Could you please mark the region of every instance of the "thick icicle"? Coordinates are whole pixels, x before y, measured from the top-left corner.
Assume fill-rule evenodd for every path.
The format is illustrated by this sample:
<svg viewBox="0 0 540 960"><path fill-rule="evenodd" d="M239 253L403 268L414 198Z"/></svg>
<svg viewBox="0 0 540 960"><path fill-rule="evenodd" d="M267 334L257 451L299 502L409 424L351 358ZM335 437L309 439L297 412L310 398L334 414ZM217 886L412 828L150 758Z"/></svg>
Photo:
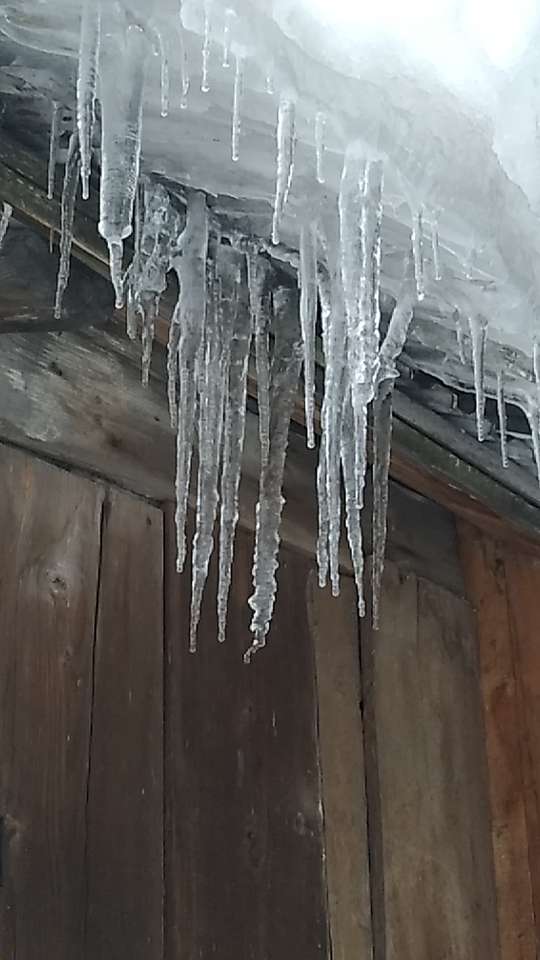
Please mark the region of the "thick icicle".
<svg viewBox="0 0 540 960"><path fill-rule="evenodd" d="M232 136L232 160L236 163L239 159L239 148L241 125L241 105L243 89L243 60L241 56L237 54L236 60L233 101Z"/></svg>
<svg viewBox="0 0 540 960"><path fill-rule="evenodd" d="M207 309L204 338L204 367L201 371L201 388L199 396L198 465L196 523L192 554L192 579L190 633L190 651L195 652L203 593L213 548L213 533L218 503L218 482L221 451L225 388L228 382L228 362L232 322L232 310L223 310L220 293L221 283L216 274L215 265L210 277L211 303Z"/></svg>
<svg viewBox="0 0 540 960"><path fill-rule="evenodd" d="M440 263L439 225L437 216L434 216L431 229L431 239L432 249L433 265L434 279L439 282L442 278Z"/></svg>
<svg viewBox="0 0 540 960"><path fill-rule="evenodd" d="M497 405L500 441L500 445L501 461L503 468L507 468L509 464L507 445L507 421L505 397L504 386L504 373L502 369L497 370Z"/></svg>
<svg viewBox="0 0 540 960"><path fill-rule="evenodd" d="M300 242L300 270L299 274L300 292L300 313L304 358L304 379L305 411L307 438L307 445L310 449L315 447L314 424L315 392L315 336L317 312L317 267L315 234L313 226L304 224L301 229Z"/></svg>
<svg viewBox="0 0 540 960"><path fill-rule="evenodd" d="M211 0L205 0L204 9L204 30L202 52L202 61L201 92L208 93L210 89L209 84L209 64L211 40Z"/></svg>
<svg viewBox="0 0 540 960"><path fill-rule="evenodd" d="M460 311L457 307L453 313L453 317L455 325L457 342L460 361L463 365L467 365L467 359L465 349L465 336L466 338L465 325Z"/></svg>
<svg viewBox="0 0 540 960"><path fill-rule="evenodd" d="M179 389L177 439L176 494L177 572L183 571L186 554L185 525L191 468L196 392L196 362L199 352L205 327L206 309L206 269L208 238L208 218L205 196L201 193L190 193L188 197L186 225L183 237L183 253L179 263L180 277L180 292L179 305L181 329L179 347Z"/></svg>
<svg viewBox="0 0 540 960"><path fill-rule="evenodd" d="M48 172L47 182L48 186L47 191L47 196L49 200L53 200L54 194L55 171L57 159L60 129L60 105L58 101L52 100L52 111L50 132L49 147Z"/></svg>
<svg viewBox="0 0 540 960"><path fill-rule="evenodd" d="M277 129L277 155L275 196L272 231L272 240L274 244L278 244L280 226L292 181L295 151L295 102L288 97L282 97L279 102Z"/></svg>
<svg viewBox="0 0 540 960"><path fill-rule="evenodd" d="M12 206L8 203L4 201L3 204L2 213L0 219L0 250L3 245L6 234L10 223L13 210Z"/></svg>
<svg viewBox="0 0 540 960"><path fill-rule="evenodd" d="M423 250L424 241L423 226L423 213L420 207L413 216L413 224L411 236L412 247L414 259L414 265L417 295L417 299L420 301L424 299L425 293L424 253Z"/></svg>
<svg viewBox="0 0 540 960"><path fill-rule="evenodd" d="M268 458L270 419L270 379L269 336L270 314L268 303L268 296L265 291L268 268L267 263L263 257L259 256L257 246L249 245L246 255L246 260L250 306L255 342L257 385L258 417L261 458L261 465L265 464Z"/></svg>
<svg viewBox="0 0 540 960"><path fill-rule="evenodd" d="M55 319L60 319L62 314L62 301L69 279L71 251L73 239L73 225L80 164L78 135L74 133L70 139L65 168L61 206L60 262L58 270L54 314Z"/></svg>
<svg viewBox="0 0 540 960"><path fill-rule="evenodd" d="M144 77L147 46L144 33L139 26L132 24L127 27L120 43L111 35L109 44L104 42L100 70L102 117L102 148L99 231L109 246L111 274L116 295L116 307L122 307L124 298L122 266L123 241L132 233L133 207L139 171L141 144Z"/></svg>
<svg viewBox="0 0 540 960"><path fill-rule="evenodd" d="M101 0L84 0L82 12L79 52L77 87L77 122L80 147L82 196L84 200L88 199L91 168L93 130L95 121L95 108L101 28Z"/></svg>
<svg viewBox="0 0 540 960"><path fill-rule="evenodd" d="M239 490L246 415L247 376L252 325L249 307L238 295L234 307L228 378L228 388L226 392L223 446L223 460L221 480L221 502L219 556L219 576L217 597L218 639L221 643L225 641L229 592L231 582L235 535L238 518Z"/></svg>
<svg viewBox="0 0 540 960"><path fill-rule="evenodd" d="M485 439L485 427L484 420L485 402L484 379L484 369L485 349L487 333L487 319L481 315L477 314L469 318L469 323L472 347L472 352L476 406L477 439L481 442Z"/></svg>
<svg viewBox="0 0 540 960"><path fill-rule="evenodd" d="M279 287L274 293L274 323L275 343L272 367L270 448L268 460L262 470L256 516L256 537L253 566L253 578L254 592L248 602L253 611L251 630L254 638L251 646L244 655L244 661L249 662L253 653L265 645L274 607L276 590L276 573L278 565L279 531L284 499L282 493L283 477L290 421L295 399L302 358L301 335L298 324L298 303L295 291Z"/></svg>
<svg viewBox="0 0 540 960"><path fill-rule="evenodd" d="M326 116L322 111L317 111L315 119L315 136L316 158L316 173L318 184L325 184L323 164L324 153L325 149L324 140L324 136L326 121Z"/></svg>

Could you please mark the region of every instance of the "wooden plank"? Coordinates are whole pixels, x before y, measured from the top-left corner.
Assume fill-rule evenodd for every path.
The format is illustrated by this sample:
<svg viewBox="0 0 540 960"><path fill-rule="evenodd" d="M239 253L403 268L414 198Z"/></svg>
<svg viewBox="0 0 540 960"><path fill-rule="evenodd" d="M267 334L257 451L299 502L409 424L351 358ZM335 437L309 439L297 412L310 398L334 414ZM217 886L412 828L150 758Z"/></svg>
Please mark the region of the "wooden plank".
<svg viewBox="0 0 540 960"><path fill-rule="evenodd" d="M100 542L102 487L0 445L0 525L2 532L0 575L0 815L2 819L2 881L0 887L0 956L28 960L47 957L69 960L83 955L85 884L86 802L94 625Z"/></svg>
<svg viewBox="0 0 540 960"><path fill-rule="evenodd" d="M483 701L489 776L492 835L495 868L501 960L533 960L537 955L530 870L522 754L524 735L519 699L522 688L516 680L512 633L509 615L503 547L462 520L458 527L465 582L476 614L476 630L479 652L481 689Z"/></svg>
<svg viewBox="0 0 540 960"><path fill-rule="evenodd" d="M120 492L111 492L105 512L94 665L94 689L88 801L88 834L87 851L88 895L85 955L96 960L162 960L163 842L163 739L162 651L163 635L162 587L163 583L162 513L142 501Z"/></svg>
<svg viewBox="0 0 540 960"><path fill-rule="evenodd" d="M342 578L339 598L333 598L329 588L320 590L314 572L310 579L310 619L316 656L318 706L325 844L330 928L333 960L370 960L372 955L371 906L370 894L363 736L359 666L359 630L356 592L353 579Z"/></svg>
<svg viewBox="0 0 540 960"><path fill-rule="evenodd" d="M389 563L385 574L381 629L376 637L371 636L368 623L362 626L363 660L372 657L371 685L364 692L373 702L364 715L367 742L374 736L376 747L378 805L370 807L371 832L378 832L381 878L372 891L376 960L476 960L480 957L497 958L498 952L485 762L476 659L467 604L444 589L410 575L403 578L394 564ZM373 776L369 757L368 777Z"/></svg>
<svg viewBox="0 0 540 960"><path fill-rule="evenodd" d="M521 723L520 728L523 757L524 791L528 835L529 863L536 934L536 947L538 951L540 942L540 716L540 654L538 648L538 609L540 593L540 563L524 555L508 551L505 555L504 566L512 635L514 643L515 674L519 689L519 701L521 708Z"/></svg>
<svg viewBox="0 0 540 960"><path fill-rule="evenodd" d="M318 755L314 656L307 619L306 579L310 568L305 560L284 548L279 573L280 588L268 647L247 667L241 657L249 643L249 610L245 603L251 588L252 534L239 531L228 620L228 638L222 646L217 643L215 604L216 571L214 562L203 606L197 655L188 654L189 572L178 579L174 573L172 519L169 515L166 584L167 685L166 694L166 958L172 960L217 956L222 960L297 960L301 957L328 958L328 941L323 854L323 832Z"/></svg>

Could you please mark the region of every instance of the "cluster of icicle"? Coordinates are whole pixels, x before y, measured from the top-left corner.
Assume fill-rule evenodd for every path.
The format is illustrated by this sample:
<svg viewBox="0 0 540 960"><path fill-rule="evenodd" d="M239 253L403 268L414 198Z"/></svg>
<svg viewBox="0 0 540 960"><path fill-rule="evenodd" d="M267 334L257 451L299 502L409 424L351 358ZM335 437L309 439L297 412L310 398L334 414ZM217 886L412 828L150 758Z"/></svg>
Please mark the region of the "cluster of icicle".
<svg viewBox="0 0 540 960"><path fill-rule="evenodd" d="M306 219L301 226L298 265L298 289L273 285L267 241L223 239L201 192L187 190L187 207L175 206L165 187L139 174L147 34L162 56L162 114L168 114L169 78L166 38L155 25L126 21L121 31L102 31L100 0L84 0L79 55L76 125L69 142L61 204L62 220L56 313L60 315L68 277L76 193L80 178L83 198L88 197L98 85L101 91L101 181L99 230L109 246L111 276L119 308L127 301L128 336L142 336L142 381L148 380L155 321L170 272L177 277L178 297L170 325L167 363L170 418L177 437L176 474L177 570L183 571L186 559L186 520L193 463L197 462L196 522L192 548L191 650L195 649L202 598L214 545L214 526L219 525L218 637L224 641L234 548L245 427L248 362L251 350L256 360L261 464L253 569L252 642L245 659L265 644L275 603L283 479L290 420L303 365L307 446L315 446L315 333L320 314L325 373L317 486L319 513L317 556L321 587L329 578L334 595L339 592L339 543L343 508L358 593L359 613L364 616L364 556L361 519L368 458L368 410L373 409L373 505L372 610L377 627L386 537L392 394L397 372L396 361L403 348L416 302L424 297L426 282L425 238L422 211L415 211L401 289L383 338L380 329L381 226L383 207L383 162L365 159L354 143L345 153L339 196L313 221ZM279 98L276 141L276 180L272 241L277 246L295 168L295 98L288 94ZM483 439L485 321L477 317L470 322L479 439ZM237 56L233 97L232 160L238 160L243 64ZM324 183L324 115L315 117L316 177ZM61 124L55 105L51 135L49 194L54 188L54 165ZM438 231L435 219L431 227L431 279L440 280ZM202 89L208 91L209 9L207 5L202 53ZM498 392L503 462L507 464L504 387L501 373ZM134 254L127 272L123 270L123 243L134 232ZM181 50L183 107L189 86L185 56ZM230 63L230 25L226 22L223 66ZM530 420L540 465L539 416ZM462 317L457 315L458 340L463 345Z"/></svg>

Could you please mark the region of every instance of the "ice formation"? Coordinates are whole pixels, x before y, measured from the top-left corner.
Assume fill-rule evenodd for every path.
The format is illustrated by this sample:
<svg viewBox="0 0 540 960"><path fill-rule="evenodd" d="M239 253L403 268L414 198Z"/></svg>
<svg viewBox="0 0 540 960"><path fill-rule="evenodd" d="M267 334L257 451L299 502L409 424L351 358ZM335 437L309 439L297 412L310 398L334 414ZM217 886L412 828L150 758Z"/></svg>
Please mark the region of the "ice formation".
<svg viewBox="0 0 540 960"><path fill-rule="evenodd" d="M15 42L76 61L76 121L65 157L65 104L52 99L47 192L52 200L56 165L64 159L59 266L55 313L59 318L68 277L79 172L83 197L88 197L92 159L100 174L99 232L107 243L117 307L126 302L128 336L142 338L142 382L148 382L156 322L167 286L178 287L167 343L167 392L171 424L176 435L177 569L185 569L187 505L196 488L190 645L193 650L217 525L219 532L217 611L218 639L224 641L238 516L250 353L254 354L259 419L260 469L251 605L253 641L246 659L266 643L275 601L284 469L289 429L302 365L307 443L312 448L319 432L317 559L320 583L339 593L340 537L344 518L357 587L359 612L364 613L364 555L362 521L370 420L373 428L372 599L374 624L378 625L386 537L393 392L401 353L415 315L422 349L437 348L437 332L444 331L454 378L475 391L478 440L485 438L486 391L497 403L502 465L509 466L506 403L520 403L528 418L540 478L540 349L534 340L532 378L504 360L502 336L525 357L531 357L531 333L540 312L540 236L536 217L540 196L536 162L510 148L529 136L527 117L537 114L526 65L507 71L444 13L441 25L409 4L374 30L369 5L350 5L350 19L332 30L319 17L317 5L232 0L134 0L128 5L95 0L58 1L66 16L66 29L44 30L41 1L25 0L25 17L5 16L0 29ZM378 35L392 38L395 63L385 72ZM315 378L318 333L324 362L324 385L319 398ZM381 323L380 289L395 302ZM488 350L494 352L496 380L485 371ZM10 212L5 204L0 233L6 230ZM421 317L433 317L430 333Z"/></svg>

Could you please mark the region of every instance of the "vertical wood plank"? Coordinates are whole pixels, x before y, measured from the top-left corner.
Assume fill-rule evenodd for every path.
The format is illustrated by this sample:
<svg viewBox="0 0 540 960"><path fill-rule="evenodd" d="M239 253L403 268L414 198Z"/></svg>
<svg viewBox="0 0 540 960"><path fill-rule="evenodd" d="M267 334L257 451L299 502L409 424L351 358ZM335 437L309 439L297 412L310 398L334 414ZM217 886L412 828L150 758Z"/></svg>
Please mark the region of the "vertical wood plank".
<svg viewBox="0 0 540 960"><path fill-rule="evenodd" d="M92 655L100 540L102 487L0 445L0 527L2 534L0 561L0 807L2 842L0 898L0 955L7 960L37 960L43 956L67 960L83 955L85 819L90 718Z"/></svg>
<svg viewBox="0 0 540 960"><path fill-rule="evenodd" d="M95 960L161 960L163 954L162 921L163 881L163 819L162 815L163 715L163 528L161 511L140 500L119 492L112 492L105 511L94 666L94 687L88 806L88 832L87 855L88 885L86 956Z"/></svg>
<svg viewBox="0 0 540 960"><path fill-rule="evenodd" d="M218 957L222 960L293 960L329 957L323 855L323 833L317 739L314 656L307 618L306 587L309 564L283 547L278 575L280 586L269 644L246 666L241 657L250 642L248 597L251 585L252 535L239 529L229 610L227 641L218 645L215 606L216 570L214 561L203 605L197 655L188 654L189 572L178 578L174 573L172 515L167 524L169 545L166 575L167 686L166 691L166 915L166 960Z"/></svg>
<svg viewBox="0 0 540 960"><path fill-rule="evenodd" d="M529 862L535 929L535 949L540 951L540 659L539 636L540 582L540 562L522 553L512 553L509 549L505 555L505 571L511 630L514 643L515 674L518 688L518 701L521 711L520 733L522 748L522 762L525 806L527 823Z"/></svg>
<svg viewBox="0 0 540 960"><path fill-rule="evenodd" d="M516 677L511 621L508 600L503 546L464 521L459 521L458 531L464 576L471 602L475 608L489 775L491 815L498 913L499 936L502 960L535 960L537 953L533 907L522 755L526 739L520 702L521 686ZM535 628L532 635L536 646L537 632ZM534 606L538 603L538 591L534 595Z"/></svg>
<svg viewBox="0 0 540 960"><path fill-rule="evenodd" d="M466 603L442 588L412 576L401 577L395 565L388 562L384 580L381 630L373 637L367 624L362 626L362 644L366 659L373 659L366 695L372 698L371 710L365 714L375 725L378 809L369 811L380 834L380 865L383 881L374 890L384 901L373 906L384 935L376 940L376 957L386 960L468 960L498 957L485 761L475 652Z"/></svg>
<svg viewBox="0 0 540 960"><path fill-rule="evenodd" d="M370 960L372 953L371 911L367 830L367 817L359 661L359 629L356 591L353 579L342 577L339 598L332 598L330 588L319 589L314 571L310 579L310 617L316 655L319 727L330 931L333 960Z"/></svg>

